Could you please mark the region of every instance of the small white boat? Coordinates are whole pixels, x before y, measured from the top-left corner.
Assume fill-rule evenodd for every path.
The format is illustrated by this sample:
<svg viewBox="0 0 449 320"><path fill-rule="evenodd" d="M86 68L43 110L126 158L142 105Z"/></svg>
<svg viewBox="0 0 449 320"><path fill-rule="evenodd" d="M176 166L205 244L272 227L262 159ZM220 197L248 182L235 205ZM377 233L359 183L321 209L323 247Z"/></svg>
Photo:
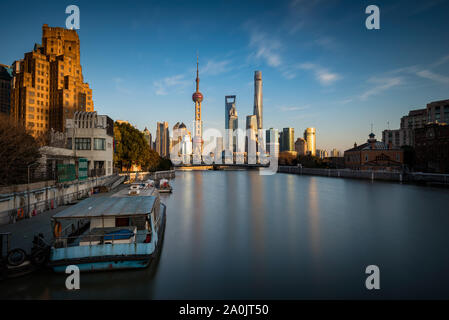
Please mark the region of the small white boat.
<svg viewBox="0 0 449 320"><path fill-rule="evenodd" d="M159 185L159 193L172 193L172 187L170 185L168 180L166 179L161 179Z"/></svg>

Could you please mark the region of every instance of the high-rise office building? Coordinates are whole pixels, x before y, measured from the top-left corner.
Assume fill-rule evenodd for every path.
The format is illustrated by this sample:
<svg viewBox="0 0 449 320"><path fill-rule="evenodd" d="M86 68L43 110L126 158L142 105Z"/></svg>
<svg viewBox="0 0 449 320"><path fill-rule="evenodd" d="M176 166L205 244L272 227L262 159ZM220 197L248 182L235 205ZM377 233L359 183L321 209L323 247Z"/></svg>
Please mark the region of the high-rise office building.
<svg viewBox="0 0 449 320"><path fill-rule="evenodd" d="M146 126L144 130L143 131L143 132L145 139L147 142L151 150L153 148L152 137L151 133L150 132Z"/></svg>
<svg viewBox="0 0 449 320"><path fill-rule="evenodd" d="M199 90L199 68L198 70L199 62L197 56L197 63L196 86L196 91L192 94L192 99L195 104L194 129L193 148L195 154L202 154L203 144L202 134L203 126L201 118L201 106L203 99L203 94Z"/></svg>
<svg viewBox="0 0 449 320"><path fill-rule="evenodd" d="M279 133L278 129L271 128L267 130L266 131L266 153L270 154L271 155L273 150L277 155L279 152Z"/></svg>
<svg viewBox="0 0 449 320"><path fill-rule="evenodd" d="M162 157L167 158L169 157L170 147L170 141L168 123L166 122L157 122L156 144L156 150L159 154Z"/></svg>
<svg viewBox="0 0 449 320"><path fill-rule="evenodd" d="M12 78L12 68L6 65L0 64L0 114L5 114L9 115L10 114L11 104L11 95L10 97Z"/></svg>
<svg viewBox="0 0 449 320"><path fill-rule="evenodd" d="M283 128L283 130L281 136L281 151L295 151L294 131L294 128L289 127L287 128Z"/></svg>
<svg viewBox="0 0 449 320"><path fill-rule="evenodd" d="M262 129L263 127L263 102L262 81L262 72L260 71L255 71L254 82L254 109L253 114L256 115L257 119L257 129Z"/></svg>
<svg viewBox="0 0 449 320"><path fill-rule="evenodd" d="M306 141L307 147L307 154L314 156L316 155L316 129L314 128L307 128L304 132L304 140Z"/></svg>
<svg viewBox="0 0 449 320"><path fill-rule="evenodd" d="M245 152L247 152L248 158L248 163L250 163L250 157L249 159L250 153L252 157L256 157L257 148L256 144L257 140L257 117L254 115L248 115L246 119L246 127L247 133L246 131L245 148ZM252 159L251 162L255 164L255 159Z"/></svg>
<svg viewBox="0 0 449 320"><path fill-rule="evenodd" d="M305 140L301 138L297 138L296 142L295 143L295 151L301 156L306 155L307 147L306 141Z"/></svg>
<svg viewBox="0 0 449 320"><path fill-rule="evenodd" d="M237 152L237 138L234 134L235 132L238 128L238 114L235 105L235 103L233 103L230 108L229 111L227 118L225 130L226 136L226 149L232 152Z"/></svg>
<svg viewBox="0 0 449 320"><path fill-rule="evenodd" d="M225 96L225 129L229 129L230 125L230 121L229 121L232 114L233 114L237 115L236 106L236 96L234 95L230 96Z"/></svg>
<svg viewBox="0 0 449 320"><path fill-rule="evenodd" d="M78 35L75 30L69 30L57 27L50 27L45 23L42 28L42 44L36 44L31 52L25 53L24 59L13 62L13 81L11 93L11 116L18 122L30 129L34 136L39 136L52 128L57 131L64 132L66 119L71 119L76 111L83 111L92 112L94 108L92 97L92 91L87 83L83 81L82 68L80 62L80 43Z"/></svg>

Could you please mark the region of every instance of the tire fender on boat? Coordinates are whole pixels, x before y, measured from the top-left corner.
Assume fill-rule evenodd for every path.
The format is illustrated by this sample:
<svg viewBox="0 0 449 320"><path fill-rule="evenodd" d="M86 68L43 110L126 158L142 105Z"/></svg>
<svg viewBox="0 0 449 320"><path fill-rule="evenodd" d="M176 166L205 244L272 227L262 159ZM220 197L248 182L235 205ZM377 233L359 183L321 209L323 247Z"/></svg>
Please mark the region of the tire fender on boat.
<svg viewBox="0 0 449 320"><path fill-rule="evenodd" d="M10 251L9 252L7 256L7 261L8 265L13 266L18 266L25 262L27 255L26 257L26 253L23 249L17 248Z"/></svg>

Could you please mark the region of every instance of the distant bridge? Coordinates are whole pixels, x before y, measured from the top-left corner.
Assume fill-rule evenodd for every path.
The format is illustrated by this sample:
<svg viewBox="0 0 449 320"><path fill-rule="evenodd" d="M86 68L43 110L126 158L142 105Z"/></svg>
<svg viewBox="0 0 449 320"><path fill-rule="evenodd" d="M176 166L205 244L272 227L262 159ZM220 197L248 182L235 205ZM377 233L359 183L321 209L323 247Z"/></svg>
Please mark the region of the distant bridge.
<svg viewBox="0 0 449 320"><path fill-rule="evenodd" d="M269 164L264 165L260 164L180 164L174 166L175 170L181 170L179 171L186 170L184 171L197 170L233 170L237 169L244 170L250 170L260 168L268 168Z"/></svg>

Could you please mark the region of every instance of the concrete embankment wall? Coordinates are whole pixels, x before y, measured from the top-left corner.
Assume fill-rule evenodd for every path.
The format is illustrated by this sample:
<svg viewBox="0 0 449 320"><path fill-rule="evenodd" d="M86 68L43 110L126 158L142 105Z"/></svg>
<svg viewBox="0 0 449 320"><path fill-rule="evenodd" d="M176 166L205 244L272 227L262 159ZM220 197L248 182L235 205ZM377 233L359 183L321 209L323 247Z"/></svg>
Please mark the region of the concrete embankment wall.
<svg viewBox="0 0 449 320"><path fill-rule="evenodd" d="M449 186L449 174L414 173L408 173L384 171L368 171L344 169L329 169L307 168L284 166L280 166L277 172L286 173L334 177L360 179L364 179L376 181L382 181L403 182L423 184L431 184L436 185Z"/></svg>
<svg viewBox="0 0 449 320"><path fill-rule="evenodd" d="M138 172L122 173L119 175L125 177L130 181L143 180L153 179L151 180L166 179L171 179L175 178L175 170L168 170L168 171L146 172Z"/></svg>
<svg viewBox="0 0 449 320"><path fill-rule="evenodd" d="M94 188L101 186L105 186L111 189L123 182L124 178L116 175L112 175L102 177L92 178L82 181L76 181L58 184L53 181L48 181L33 183L29 185L18 185L0 188L0 225L11 223L22 217L31 217L40 213L71 202L84 197L90 196Z"/></svg>

